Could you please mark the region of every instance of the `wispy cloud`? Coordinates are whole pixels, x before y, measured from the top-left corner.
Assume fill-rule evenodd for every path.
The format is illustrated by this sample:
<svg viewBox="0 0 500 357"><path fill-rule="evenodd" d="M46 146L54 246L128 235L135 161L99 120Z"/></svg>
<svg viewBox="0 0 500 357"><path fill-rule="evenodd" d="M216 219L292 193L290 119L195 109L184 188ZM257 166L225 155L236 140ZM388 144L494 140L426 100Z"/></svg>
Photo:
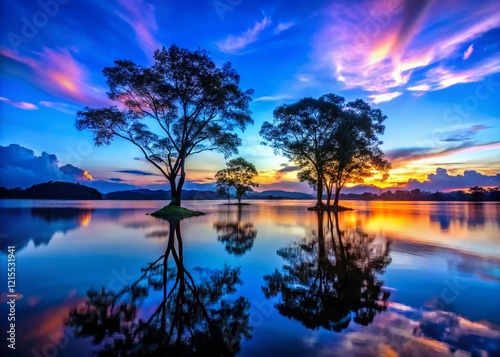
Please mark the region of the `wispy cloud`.
<svg viewBox="0 0 500 357"><path fill-rule="evenodd" d="M292 99L292 96L284 94L282 95L264 96L258 97L254 99L253 98L253 102L261 102L277 101L289 99Z"/></svg>
<svg viewBox="0 0 500 357"><path fill-rule="evenodd" d="M147 58L151 58L155 50L160 47L160 43L155 37L154 33L158 30L158 27L155 16L155 8L153 5L149 4L142 0L119 0L119 3L122 9L117 11L118 16L130 25L135 33L137 42L145 54Z"/></svg>
<svg viewBox="0 0 500 357"><path fill-rule="evenodd" d="M265 17L260 21L255 23L253 27L247 30L241 34L236 36L230 35L223 40L216 42L216 44L220 51L227 53L235 54L257 40L261 32L268 27L271 23L271 19Z"/></svg>
<svg viewBox="0 0 500 357"><path fill-rule="evenodd" d="M403 92L387 92L389 93L384 93L369 95L368 97L376 104L389 101L403 94Z"/></svg>
<svg viewBox="0 0 500 357"><path fill-rule="evenodd" d="M429 159L433 159L471 152L475 152L489 150L500 150L500 141L481 144L476 144L471 141L466 141L464 142L443 148L401 148L387 151L387 157L392 164L393 168L397 168L405 166L407 164L415 165L417 161Z"/></svg>
<svg viewBox="0 0 500 357"><path fill-rule="evenodd" d="M53 95L79 104L92 105L92 104L103 105L108 104L105 94L105 89L96 87L89 80L89 73L86 68L74 58L72 50L68 49L51 49L44 47L41 51L33 53L33 57L22 56L11 50L4 48L0 48L0 55L16 62L20 65L19 72L21 77L30 82L36 85L41 89Z"/></svg>
<svg viewBox="0 0 500 357"><path fill-rule="evenodd" d="M20 101L14 101L10 99L4 97L0 97L0 101L13 106L20 109L27 110L37 110L38 108L36 105L28 102Z"/></svg>
<svg viewBox="0 0 500 357"><path fill-rule="evenodd" d="M481 37L483 41L494 41L493 36L483 37L490 31L500 26L500 14L497 1L486 1L479 7L472 4L465 6L450 7L447 2L417 1L401 1L389 2L381 1L364 1L353 6L334 2L328 12L328 25L317 34L314 43L316 61L327 67L336 79L343 84L346 89L359 88L369 92L369 97L374 101L381 99L393 100L388 93L413 91L417 94L449 87L453 85L478 81L489 75L500 71L500 54L495 50L459 66L454 60L460 58L469 59L474 47L469 45L462 58L463 48L473 40ZM453 17L459 21L448 21Z"/></svg>
<svg viewBox="0 0 500 357"><path fill-rule="evenodd" d="M73 115L81 108L79 107L65 103L58 102L44 101L40 101L38 104L42 106L56 110L65 113Z"/></svg>
<svg viewBox="0 0 500 357"><path fill-rule="evenodd" d="M140 170L118 170L114 172L133 174L133 175L146 176L160 176L157 174Z"/></svg>
<svg viewBox="0 0 500 357"><path fill-rule="evenodd" d="M277 35L278 34L289 29L294 26L295 26L295 22L291 21L292 22L280 22L275 28L273 32Z"/></svg>
<svg viewBox="0 0 500 357"><path fill-rule="evenodd" d="M463 58L463 60L466 60L471 56L474 49L472 44L471 44L464 53Z"/></svg>

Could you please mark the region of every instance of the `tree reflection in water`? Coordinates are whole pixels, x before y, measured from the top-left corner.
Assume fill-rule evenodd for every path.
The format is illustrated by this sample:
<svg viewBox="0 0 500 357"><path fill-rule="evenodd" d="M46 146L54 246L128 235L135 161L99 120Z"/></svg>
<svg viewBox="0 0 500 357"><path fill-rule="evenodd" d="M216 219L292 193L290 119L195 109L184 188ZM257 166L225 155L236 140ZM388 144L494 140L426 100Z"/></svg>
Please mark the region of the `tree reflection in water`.
<svg viewBox="0 0 500 357"><path fill-rule="evenodd" d="M348 327L351 321L366 326L372 322L376 314L386 309L390 293L382 288L383 283L376 275L383 273L390 262L390 242L377 244L375 238L357 230L340 231L338 214L329 212L317 212L317 233L299 243L295 242L288 247L278 250L277 254L285 260L286 264L281 271L277 270L272 274L264 277L266 284L262 289L267 298L281 294L281 298L275 306L282 315L300 322L310 329L322 328L333 331L341 331ZM324 216L328 219L324 225Z"/></svg>
<svg viewBox="0 0 500 357"><path fill-rule="evenodd" d="M131 284L118 291L100 290L89 290L86 302L72 310L67 323L73 330L76 337L92 337L94 344L104 345L98 355L126 355L130 356L159 355L186 356L232 356L238 353L242 337L250 338L249 314L250 304L244 296L232 300L224 297L235 292L237 284L241 284L239 268L231 268L226 266L221 270L211 271L197 282L184 266L183 255L183 246L180 221L169 221L170 229L165 253L147 267L142 270L142 276ZM144 316L148 311L147 301L153 299L155 290L161 297L160 302L153 312ZM169 264L169 259L175 264Z"/></svg>
<svg viewBox="0 0 500 357"><path fill-rule="evenodd" d="M254 227L253 223L249 222L242 222L242 210L241 206L238 206L237 217L235 221L230 219L230 213L228 210L226 220L222 220L215 223L214 226L218 234L218 240L225 244L225 248L228 253L238 256L242 256L243 255L252 248L255 239L257 235L257 231Z"/></svg>

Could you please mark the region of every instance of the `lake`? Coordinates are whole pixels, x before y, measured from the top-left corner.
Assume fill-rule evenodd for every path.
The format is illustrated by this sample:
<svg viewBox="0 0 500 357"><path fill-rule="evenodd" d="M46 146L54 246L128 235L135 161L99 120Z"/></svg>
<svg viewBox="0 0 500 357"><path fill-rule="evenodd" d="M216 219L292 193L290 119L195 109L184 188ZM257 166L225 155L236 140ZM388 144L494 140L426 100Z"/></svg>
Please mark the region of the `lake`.
<svg viewBox="0 0 500 357"><path fill-rule="evenodd" d="M500 203L420 202L377 202L345 201L341 204L355 209L338 214L306 211L311 201L251 201L251 206L224 206L222 201L183 201L184 206L204 211L208 215L170 222L147 215L164 205L159 201L57 201L1 200L0 205L1 289L2 355L35 356L62 356L117 355L126 350L132 355L241 356L425 356L500 355ZM7 347L9 304L7 274L8 246L15 246L15 352Z"/></svg>

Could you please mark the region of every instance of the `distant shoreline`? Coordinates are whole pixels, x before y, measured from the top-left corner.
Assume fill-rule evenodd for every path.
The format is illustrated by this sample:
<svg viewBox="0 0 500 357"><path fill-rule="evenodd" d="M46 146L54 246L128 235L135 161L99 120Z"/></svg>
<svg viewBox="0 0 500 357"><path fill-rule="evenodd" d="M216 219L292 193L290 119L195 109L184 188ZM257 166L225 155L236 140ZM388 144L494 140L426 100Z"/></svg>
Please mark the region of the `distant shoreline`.
<svg viewBox="0 0 500 357"><path fill-rule="evenodd" d="M167 201L171 199L170 191L163 190L136 189L111 192L104 194L95 189L84 185L67 182L49 182L35 185L25 189L18 188L8 189L0 186L0 199L33 199L66 200L107 200L111 201L124 200L144 200ZM429 202L441 201L446 202L480 202L487 201L500 202L500 190L496 188L491 190L485 190L481 193L467 193L463 191L441 192L428 192L417 190L409 191L405 190L387 191L379 195L367 192L361 194L347 193L340 194L340 201L390 201ZM301 192L295 192L276 190L270 190L261 192L251 192L244 198L244 202L259 200L275 201L280 200L293 200L312 201L316 199L314 195ZM183 201L221 200L226 201L226 205L237 205L236 200L227 203L227 197L212 191L192 190L183 190L182 197ZM326 202L326 195L322 198Z"/></svg>

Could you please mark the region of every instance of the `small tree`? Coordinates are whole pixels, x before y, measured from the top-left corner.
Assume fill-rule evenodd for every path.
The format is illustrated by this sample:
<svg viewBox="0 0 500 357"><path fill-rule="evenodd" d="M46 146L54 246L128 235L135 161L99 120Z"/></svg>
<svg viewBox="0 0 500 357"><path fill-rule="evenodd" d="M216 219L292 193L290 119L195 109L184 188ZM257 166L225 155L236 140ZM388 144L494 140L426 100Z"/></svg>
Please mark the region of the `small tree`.
<svg viewBox="0 0 500 357"><path fill-rule="evenodd" d="M482 187L476 186L469 188L469 192L471 195L472 201L483 201L484 199L485 194L486 190Z"/></svg>
<svg viewBox="0 0 500 357"><path fill-rule="evenodd" d="M241 204L241 199L245 196L247 192L252 192L254 187L258 187L258 183L253 182L254 178L258 175L258 173L254 165L241 157L230 160L227 164L227 168L219 171L215 175L217 191L225 195L230 201L231 189L234 189L234 197L238 200L238 204Z"/></svg>
<svg viewBox="0 0 500 357"><path fill-rule="evenodd" d="M146 160L159 170L169 183L171 192L171 205L180 206L182 189L186 179L186 161L188 157L204 151L218 151L228 157L236 153L241 140L234 132L235 128L244 130L246 126L253 123L250 115L249 104L253 90L242 91L239 86L240 77L231 67L231 63L225 63L221 68L217 67L205 50L192 51L173 46L156 50L154 57L154 64L150 67L143 67L127 60L115 61L115 66L106 68L103 71L110 89L108 93L109 98L120 105L107 108L93 109L87 107L77 113L76 126L78 130L90 129L93 133L96 146L109 145L115 137L122 138L139 148Z"/></svg>

